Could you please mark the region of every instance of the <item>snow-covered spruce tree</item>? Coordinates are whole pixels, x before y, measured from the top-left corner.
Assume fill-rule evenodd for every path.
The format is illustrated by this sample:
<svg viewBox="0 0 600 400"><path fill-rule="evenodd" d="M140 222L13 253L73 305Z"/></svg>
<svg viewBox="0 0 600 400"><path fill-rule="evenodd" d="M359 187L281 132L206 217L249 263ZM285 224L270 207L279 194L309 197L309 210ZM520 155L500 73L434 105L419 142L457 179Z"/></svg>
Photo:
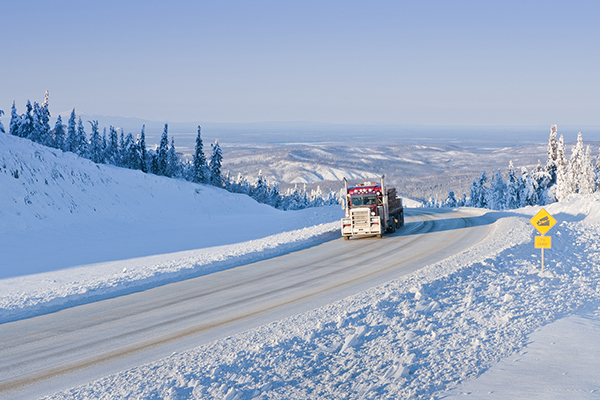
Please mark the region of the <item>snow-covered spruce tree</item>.
<svg viewBox="0 0 600 400"><path fill-rule="evenodd" d="M564 142L563 135L561 135L558 142L557 149L557 162L556 183L553 187L554 197L559 201L563 201L570 193L567 182L567 168L568 164L566 158L566 152Z"/></svg>
<svg viewBox="0 0 600 400"><path fill-rule="evenodd" d="M494 210L501 210L505 208L505 194L506 186L504 183L500 170L496 170L498 171L494 174L493 174L491 179L489 188L485 191L485 196L487 207Z"/></svg>
<svg viewBox="0 0 600 400"><path fill-rule="evenodd" d="M141 131L140 136L138 141L139 153L139 160L140 170L145 173L149 172L148 171L148 156L146 147L145 134L145 125L143 125Z"/></svg>
<svg viewBox="0 0 600 400"><path fill-rule="evenodd" d="M103 160L103 148L102 139L99 132L98 127L98 123L97 119L92 121L88 121L91 125L91 133L89 147L89 159L96 163L101 163Z"/></svg>
<svg viewBox="0 0 600 400"><path fill-rule="evenodd" d="M49 121L50 121L50 114L48 106L49 96L48 90L46 90L45 95L44 101L39 108L37 117L39 124L39 143L40 143L49 147L54 147L55 143L53 137L52 132Z"/></svg>
<svg viewBox="0 0 600 400"><path fill-rule="evenodd" d="M223 185L221 174L222 160L222 152L218 140L216 140L214 144L210 144L213 150L211 155L209 168L210 172L210 183L215 186L222 187Z"/></svg>
<svg viewBox="0 0 600 400"><path fill-rule="evenodd" d="M521 167L521 175L519 179L520 183L520 207L535 205L538 203L537 188L537 183L529 173L526 167Z"/></svg>
<svg viewBox="0 0 600 400"><path fill-rule="evenodd" d="M192 174L192 181L198 183L208 183L208 170L207 165L206 158L203 151L203 143L201 137L201 127L202 126L198 125L197 138L196 137L195 151L193 159Z"/></svg>
<svg viewBox="0 0 600 400"><path fill-rule="evenodd" d="M66 135L65 131L65 127L62 121L62 116L58 115L52 135L53 147L59 149L64 149Z"/></svg>
<svg viewBox="0 0 600 400"><path fill-rule="evenodd" d="M157 175L166 175L167 171L168 159L168 152L169 148L168 135L168 124L165 124L164 128L159 145L157 153L157 162L158 164Z"/></svg>
<svg viewBox="0 0 600 400"><path fill-rule="evenodd" d="M17 114L16 108L15 101L13 101L11 109L11 116L9 128L9 133L14 136L19 136L19 128L21 120L21 116Z"/></svg>
<svg viewBox="0 0 600 400"><path fill-rule="evenodd" d="M506 209L517 209L520 205L520 189L519 180L513 164L511 159L509 163L505 194L505 205Z"/></svg>
<svg viewBox="0 0 600 400"><path fill-rule="evenodd" d="M172 137L171 145L168 152L167 157L167 164L166 171L165 175L169 177L178 178L182 177L182 167L174 145L174 140Z"/></svg>
<svg viewBox="0 0 600 400"><path fill-rule="evenodd" d="M547 185L548 188L556 183L557 162L558 156L558 152L557 129L557 125L552 125L548 143L547 148L547 152L546 171L549 176L549 182Z"/></svg>
<svg viewBox="0 0 600 400"><path fill-rule="evenodd" d="M3 125L1 121L0 123L0 132L5 133L5 129ZM0 110L0 118L3 114L4 116L4 111L2 110Z"/></svg>
<svg viewBox="0 0 600 400"><path fill-rule="evenodd" d="M448 190L448 195L443 204L443 207L452 208L458 207L457 206L457 201L453 190Z"/></svg>
<svg viewBox="0 0 600 400"><path fill-rule="evenodd" d="M556 200L551 190L551 179L550 174L547 169L542 167L541 163L538 159L538 163L532 175L533 179L536 181L537 189L538 205L544 205L552 203Z"/></svg>
<svg viewBox="0 0 600 400"><path fill-rule="evenodd" d="M265 204L268 202L269 194L269 189L262 175L262 171L259 172L256 183L252 189L251 187L251 197L255 199L257 202Z"/></svg>
<svg viewBox="0 0 600 400"><path fill-rule="evenodd" d="M572 150L572 152L567 169L567 189L569 194L579 193L580 191L582 174L583 174L583 167L585 152L581 133L579 131L577 141L575 145Z"/></svg>
<svg viewBox="0 0 600 400"><path fill-rule="evenodd" d="M228 188L227 190L234 193L239 193L249 195L251 190L249 185L245 177L239 172L235 180L231 180L228 173L227 175L226 184Z"/></svg>
<svg viewBox="0 0 600 400"><path fill-rule="evenodd" d="M126 158L125 141L124 131L122 129L118 129L120 130L119 142L118 153L117 157L118 161L117 165L121 167L122 167L125 159Z"/></svg>
<svg viewBox="0 0 600 400"><path fill-rule="evenodd" d="M26 106L26 112L21 116L19 125L18 130L18 134L17 136L30 139L32 137L34 128L33 113L33 107L28 99Z"/></svg>
<svg viewBox="0 0 600 400"><path fill-rule="evenodd" d="M79 116L77 126L77 141L75 151L75 153L83 157L90 158L89 153L89 145L83 123L81 118Z"/></svg>
<svg viewBox="0 0 600 400"><path fill-rule="evenodd" d="M48 135L43 135L42 132L41 113L39 104L36 102L34 102L32 112L33 128L31 133L28 138L34 142L42 144L47 145L44 141L47 140L46 137Z"/></svg>
<svg viewBox="0 0 600 400"><path fill-rule="evenodd" d="M140 169L139 160L139 151L137 143L135 142L131 133L128 133L123 140L123 143L121 147L121 166L125 168L132 169Z"/></svg>
<svg viewBox="0 0 600 400"><path fill-rule="evenodd" d="M65 142L63 148L64 151L72 152L77 154L77 147L78 140L77 136L76 119L75 109L73 109L70 115L67 126L67 132Z"/></svg>
<svg viewBox="0 0 600 400"><path fill-rule="evenodd" d="M582 170L582 174L580 180L580 184L579 193L585 195L594 193L596 190L596 176L594 167L592 163L592 159L590 147L587 145L583 161Z"/></svg>
<svg viewBox="0 0 600 400"><path fill-rule="evenodd" d="M486 171L483 171L479 178L473 180L472 184L470 188L470 197L469 206L474 207L480 208L484 208L487 206L485 196L485 190L486 192L485 184L487 181Z"/></svg>
<svg viewBox="0 0 600 400"><path fill-rule="evenodd" d="M104 159L107 164L115 165L119 165L119 149L118 134L115 128L111 125L109 128L109 135L104 153Z"/></svg>

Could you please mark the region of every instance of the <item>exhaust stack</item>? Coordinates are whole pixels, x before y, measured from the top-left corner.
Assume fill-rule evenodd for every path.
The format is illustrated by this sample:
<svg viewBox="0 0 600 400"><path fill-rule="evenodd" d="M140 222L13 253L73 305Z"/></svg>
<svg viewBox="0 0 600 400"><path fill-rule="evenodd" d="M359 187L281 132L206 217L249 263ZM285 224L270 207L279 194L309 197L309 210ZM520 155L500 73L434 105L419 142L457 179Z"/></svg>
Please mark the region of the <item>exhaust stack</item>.
<svg viewBox="0 0 600 400"><path fill-rule="evenodd" d="M345 177L343 178L344 184L344 198L342 204L342 209L346 210L345 211L345 217L349 217L349 213L348 206L347 201L348 203L348 184L346 179Z"/></svg>

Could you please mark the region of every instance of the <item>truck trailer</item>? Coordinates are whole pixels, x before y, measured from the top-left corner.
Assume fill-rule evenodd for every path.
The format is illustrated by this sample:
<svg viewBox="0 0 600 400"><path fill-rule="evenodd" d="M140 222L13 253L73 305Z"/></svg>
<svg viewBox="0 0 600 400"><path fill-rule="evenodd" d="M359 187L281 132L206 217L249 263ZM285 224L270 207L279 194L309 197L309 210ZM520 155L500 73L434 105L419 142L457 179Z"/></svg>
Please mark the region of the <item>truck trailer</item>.
<svg viewBox="0 0 600 400"><path fill-rule="evenodd" d="M342 206L345 210L345 215L341 222L341 233L345 240L349 240L353 236L376 236L380 239L385 232L392 233L398 228L404 225L404 211L402 203L402 199L397 196L396 189L392 187L386 188L384 181L384 176L382 176L380 184L374 183L365 183L350 187L344 177L344 188L345 194L342 202Z"/></svg>

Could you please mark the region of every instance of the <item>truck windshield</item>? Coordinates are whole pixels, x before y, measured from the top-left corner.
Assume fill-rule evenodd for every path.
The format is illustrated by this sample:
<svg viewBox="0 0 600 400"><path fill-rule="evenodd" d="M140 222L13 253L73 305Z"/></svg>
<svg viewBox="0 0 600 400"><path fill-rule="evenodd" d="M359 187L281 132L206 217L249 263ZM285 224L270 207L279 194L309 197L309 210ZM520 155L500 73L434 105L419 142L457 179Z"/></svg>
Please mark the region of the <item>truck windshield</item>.
<svg viewBox="0 0 600 400"><path fill-rule="evenodd" d="M352 197L352 205L354 206L371 205L375 205L377 204L377 200L376 196L360 196L358 197Z"/></svg>

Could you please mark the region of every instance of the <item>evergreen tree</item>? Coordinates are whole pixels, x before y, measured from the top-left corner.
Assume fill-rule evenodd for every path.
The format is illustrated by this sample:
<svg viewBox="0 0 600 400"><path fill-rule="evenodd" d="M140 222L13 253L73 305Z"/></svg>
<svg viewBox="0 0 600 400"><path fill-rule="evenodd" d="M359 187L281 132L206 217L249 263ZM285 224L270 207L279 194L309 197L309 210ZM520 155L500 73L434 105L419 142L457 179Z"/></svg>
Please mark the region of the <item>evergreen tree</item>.
<svg viewBox="0 0 600 400"><path fill-rule="evenodd" d="M536 182L533 178L528 172L526 167L521 167L520 186L520 191L519 189L520 197L520 207L523 207L531 205L535 205L538 203L537 186Z"/></svg>
<svg viewBox="0 0 600 400"><path fill-rule="evenodd" d="M474 179L470 188L470 200L469 205L472 207L484 208L487 207L485 196L486 189L485 184L487 180L486 172L484 170L478 179Z"/></svg>
<svg viewBox="0 0 600 400"><path fill-rule="evenodd" d="M210 183L215 186L221 187L223 183L222 182L221 172L222 160L222 154L221 149L219 145L218 140L216 140L215 144L211 146L213 150L210 161L209 170L210 168Z"/></svg>
<svg viewBox="0 0 600 400"><path fill-rule="evenodd" d="M15 101L13 101L11 109L11 118L9 128L9 132L10 134L15 136L19 136L19 128L21 120L21 116L18 115L16 110Z"/></svg>
<svg viewBox="0 0 600 400"><path fill-rule="evenodd" d="M281 195L279 191L279 187L277 183L276 183L269 187L269 189L268 194L269 192L268 200L267 204L275 208L279 208L281 204ZM319 191L320 193L320 189L318 187Z"/></svg>
<svg viewBox="0 0 600 400"><path fill-rule="evenodd" d="M39 113L38 117L39 121L39 137L40 143L50 147L55 147L55 143L50 125L50 113L48 108L48 104L49 96L48 90L46 90L44 102L43 102L38 111Z"/></svg>
<svg viewBox="0 0 600 400"><path fill-rule="evenodd" d="M547 169L543 168L540 161L538 159L538 163L534 171L532 176L536 183L537 189L538 205L544 205L549 204L555 201L554 197L550 190L551 184L551 179L550 174Z"/></svg>
<svg viewBox="0 0 600 400"><path fill-rule="evenodd" d="M567 170L568 164L566 158L566 154L563 136L561 134L557 147L557 162L556 185L552 188L554 188L554 195L557 201L561 201L567 198L570 193L567 182Z"/></svg>
<svg viewBox="0 0 600 400"><path fill-rule="evenodd" d="M76 144L75 153L83 157L90 158L88 152L89 154L89 147L87 138L81 118L79 116L77 126L77 140Z"/></svg>
<svg viewBox="0 0 600 400"><path fill-rule="evenodd" d="M593 164L592 163L591 151L589 146L587 146L584 157L582 168L582 173L580 181L580 189L579 193L585 195L594 193L596 190L596 176Z"/></svg>
<svg viewBox="0 0 600 400"><path fill-rule="evenodd" d="M118 164L119 166L123 166L123 165L125 161L124 161L127 157L127 152L126 148L125 141L124 133L122 129L120 129L120 138L119 145L118 160ZM133 141L133 136L132 139Z"/></svg>
<svg viewBox="0 0 600 400"><path fill-rule="evenodd" d="M268 187L262 175L262 171L259 171L256 184L252 189L251 193L251 197L255 199L257 202L266 204L268 201L270 196Z"/></svg>
<svg viewBox="0 0 600 400"><path fill-rule="evenodd" d="M486 202L488 208L496 210L501 210L505 208L505 199L504 197L506 188L500 170L497 171L492 177L490 181L490 185L485 194Z"/></svg>
<svg viewBox="0 0 600 400"><path fill-rule="evenodd" d="M106 161L105 154L107 147L107 138L106 129L104 126L103 130L103 134L101 140L101 147L100 145L101 153L101 163L105 163Z"/></svg>
<svg viewBox="0 0 600 400"><path fill-rule="evenodd" d="M556 182L557 165L558 153L557 130L557 125L551 125L551 131L547 148L547 152L546 171L549 176L549 182L547 187L553 186Z"/></svg>
<svg viewBox="0 0 600 400"><path fill-rule="evenodd" d="M453 190L448 190L448 195L445 201L444 202L444 207L450 208L454 208L457 207L457 201Z"/></svg>
<svg viewBox="0 0 600 400"><path fill-rule="evenodd" d="M33 112L33 107L28 99L26 106L26 110L25 114L21 118L19 125L18 136L24 138L32 138L34 129Z"/></svg>
<svg viewBox="0 0 600 400"><path fill-rule="evenodd" d="M70 115L67 126L67 133L63 150L66 151L77 153L78 143L77 131L76 126L76 118L75 109L73 109Z"/></svg>
<svg viewBox="0 0 600 400"><path fill-rule="evenodd" d="M131 133L128 133L126 137L123 140L123 144L121 148L121 154L122 152L121 161L121 166L125 168L134 169L140 169L139 160L139 151L137 143L135 142Z"/></svg>
<svg viewBox="0 0 600 400"><path fill-rule="evenodd" d="M98 120L88 121L91 125L91 132L89 148L89 159L96 163L101 163L103 158L102 156L103 150L102 139L99 132L98 127Z"/></svg>
<svg viewBox="0 0 600 400"><path fill-rule="evenodd" d="M54 129L52 133L53 139L53 147L59 149L63 149L65 144L65 139L66 135L65 131L65 127L62 122L62 117L59 115L57 118Z"/></svg>
<svg viewBox="0 0 600 400"><path fill-rule="evenodd" d="M46 145L48 145L49 140L47 138L48 135L46 135L41 131L43 130L42 125L42 120L41 109L38 103L34 101L33 105L32 114L33 128L31 133L28 138L34 142Z"/></svg>
<svg viewBox="0 0 600 400"><path fill-rule="evenodd" d="M208 183L208 174L206 158L203 151L203 143L201 137L201 128L198 124L198 131L195 148L195 153L193 159L193 166L192 181L199 183Z"/></svg>
<svg viewBox="0 0 600 400"><path fill-rule="evenodd" d="M169 148L168 137L168 124L165 125L161 138L158 150L158 160L157 158L158 166L157 175L166 175L167 171L168 159L168 152Z"/></svg>
<svg viewBox="0 0 600 400"><path fill-rule="evenodd" d="M166 173L165 175L169 177L177 178L181 177L181 167L178 155L177 156L174 144L174 140L172 137L171 146L168 151L167 158L167 162Z"/></svg>
<svg viewBox="0 0 600 400"><path fill-rule="evenodd" d="M109 126L109 136L106 145L104 153L104 159L107 164L118 165L119 163L119 151L118 134L116 130L113 126ZM106 137L106 129L104 134Z"/></svg>
<svg viewBox="0 0 600 400"><path fill-rule="evenodd" d="M148 153L148 156L150 160L150 171L151 173L156 175L160 175L160 170L158 158L157 149L155 149L155 150Z"/></svg>
<svg viewBox="0 0 600 400"><path fill-rule="evenodd" d="M0 132L5 133L5 129L1 121L0 122ZM4 111L2 110L0 110L0 118L3 114L4 116Z"/></svg>
<svg viewBox="0 0 600 400"><path fill-rule="evenodd" d="M143 125L142 128L138 143L139 151L139 168L142 172L146 173L148 172L147 159L148 156L147 153L145 138L145 125Z"/></svg>
<svg viewBox="0 0 600 400"><path fill-rule="evenodd" d="M520 207L520 189L519 184L518 177L513 165L512 161L509 161L508 173L505 192L506 193L504 202L506 209L515 209Z"/></svg>
<svg viewBox="0 0 600 400"><path fill-rule="evenodd" d="M585 151L583 142L581 132L579 132L577 141L575 146L573 147L571 157L567 169L567 189L569 193L580 193L582 175L583 175Z"/></svg>

